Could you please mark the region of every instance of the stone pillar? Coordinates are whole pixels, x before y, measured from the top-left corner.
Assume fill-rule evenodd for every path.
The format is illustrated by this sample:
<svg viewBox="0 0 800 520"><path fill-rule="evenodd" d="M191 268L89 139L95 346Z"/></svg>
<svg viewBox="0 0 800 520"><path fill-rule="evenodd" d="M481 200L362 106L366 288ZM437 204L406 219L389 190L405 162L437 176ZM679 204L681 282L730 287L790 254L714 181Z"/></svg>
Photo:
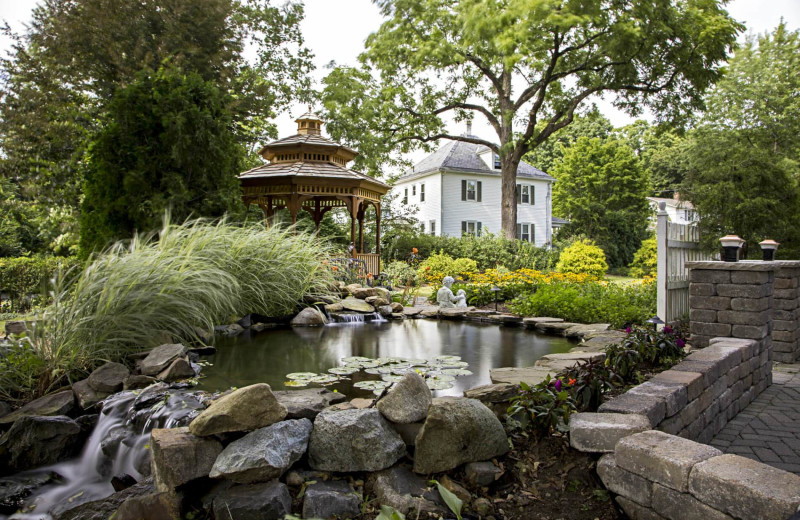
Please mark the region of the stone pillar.
<svg viewBox="0 0 800 520"><path fill-rule="evenodd" d="M775 273L773 303L773 331L772 335L773 355L775 361L787 363L793 363L800 360L800 328L797 323L800 318L800 261L775 261L779 268Z"/></svg>

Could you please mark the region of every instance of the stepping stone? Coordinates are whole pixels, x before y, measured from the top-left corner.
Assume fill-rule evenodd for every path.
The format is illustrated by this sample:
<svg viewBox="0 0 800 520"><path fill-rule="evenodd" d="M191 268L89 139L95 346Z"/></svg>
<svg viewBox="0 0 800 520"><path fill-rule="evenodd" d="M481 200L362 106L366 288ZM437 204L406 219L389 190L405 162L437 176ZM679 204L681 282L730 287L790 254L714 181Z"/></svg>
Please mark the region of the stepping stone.
<svg viewBox="0 0 800 520"><path fill-rule="evenodd" d="M503 383L508 383L516 385L523 382L531 386L535 385L546 379L547 375L554 376L556 371L548 368L533 366L535 367L510 367L498 368L490 370L490 378L492 382L496 384Z"/></svg>
<svg viewBox="0 0 800 520"><path fill-rule="evenodd" d="M605 359L605 354L600 352L594 353L587 352L585 353L569 353L549 354L544 356L535 362L535 366L549 369L558 372L573 367L580 362L585 362Z"/></svg>
<svg viewBox="0 0 800 520"><path fill-rule="evenodd" d="M564 320L560 318L542 317L528 317L523 319L523 324L526 328L533 329L539 323L557 323L564 322Z"/></svg>
<svg viewBox="0 0 800 520"><path fill-rule="evenodd" d="M580 324L568 322L540 322L535 324L535 330L539 332L547 334L560 335L564 335L566 330Z"/></svg>

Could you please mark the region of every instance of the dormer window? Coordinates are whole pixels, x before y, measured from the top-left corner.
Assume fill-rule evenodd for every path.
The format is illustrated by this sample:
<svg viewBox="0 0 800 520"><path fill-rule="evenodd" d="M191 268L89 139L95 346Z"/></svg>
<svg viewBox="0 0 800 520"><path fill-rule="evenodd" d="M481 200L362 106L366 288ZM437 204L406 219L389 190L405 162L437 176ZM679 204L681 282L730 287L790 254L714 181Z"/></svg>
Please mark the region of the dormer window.
<svg viewBox="0 0 800 520"><path fill-rule="evenodd" d="M501 163L499 154L493 154L494 162L494 169L498 169L497 170L501 169Z"/></svg>

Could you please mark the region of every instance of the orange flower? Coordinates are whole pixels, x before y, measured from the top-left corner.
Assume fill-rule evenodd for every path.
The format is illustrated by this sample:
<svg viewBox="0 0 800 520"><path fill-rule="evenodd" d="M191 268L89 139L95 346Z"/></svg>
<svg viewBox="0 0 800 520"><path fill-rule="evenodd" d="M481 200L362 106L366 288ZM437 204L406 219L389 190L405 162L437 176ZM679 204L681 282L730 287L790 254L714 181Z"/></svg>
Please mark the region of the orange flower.
<svg viewBox="0 0 800 520"><path fill-rule="evenodd" d="M372 279L374 276L371 272L369 273L367 273L367 278L368 278Z"/></svg>
<svg viewBox="0 0 800 520"><path fill-rule="evenodd" d="M418 253L418 249L415 247L413 248L412 249L412 253L416 254Z"/></svg>
<svg viewBox="0 0 800 520"><path fill-rule="evenodd" d="M427 266L426 269L426 271L430 271L431 270L431 266Z"/></svg>
<svg viewBox="0 0 800 520"><path fill-rule="evenodd" d="M570 378L568 382L569 386L571 386L575 384L576 383L576 379Z"/></svg>
<svg viewBox="0 0 800 520"><path fill-rule="evenodd" d="M332 270L335 272L336 271L338 271L338 267L336 266L332 266Z"/></svg>

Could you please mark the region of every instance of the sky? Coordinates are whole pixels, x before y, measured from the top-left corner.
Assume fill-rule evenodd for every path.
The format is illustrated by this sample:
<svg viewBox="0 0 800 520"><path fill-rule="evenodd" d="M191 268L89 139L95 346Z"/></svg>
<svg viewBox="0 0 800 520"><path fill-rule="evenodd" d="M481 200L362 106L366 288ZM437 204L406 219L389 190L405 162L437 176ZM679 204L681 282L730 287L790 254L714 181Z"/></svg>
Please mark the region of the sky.
<svg viewBox="0 0 800 520"><path fill-rule="evenodd" d="M363 49L366 38L381 25L382 18L377 7L369 0L304 0L306 16L301 25L306 45L314 53L317 69L313 77L318 82L326 73L325 66L332 61L344 65L356 65L358 56ZM733 18L745 24L749 33L763 33L776 27L782 16L791 30L800 28L800 0L732 0L727 7ZM22 30L29 19L33 7L37 4L37 0L0 0L0 19L6 21L16 30ZM295 118L306 110L306 106L297 105L276 119L280 136L293 135L296 131ZM598 99L593 100L616 127L633 122L630 117L614 108L608 101ZM488 124L476 117L473 133L491 140L494 133ZM461 124L450 123L449 132L459 134L465 131ZM0 39L0 52L5 53L9 45L8 41Z"/></svg>

